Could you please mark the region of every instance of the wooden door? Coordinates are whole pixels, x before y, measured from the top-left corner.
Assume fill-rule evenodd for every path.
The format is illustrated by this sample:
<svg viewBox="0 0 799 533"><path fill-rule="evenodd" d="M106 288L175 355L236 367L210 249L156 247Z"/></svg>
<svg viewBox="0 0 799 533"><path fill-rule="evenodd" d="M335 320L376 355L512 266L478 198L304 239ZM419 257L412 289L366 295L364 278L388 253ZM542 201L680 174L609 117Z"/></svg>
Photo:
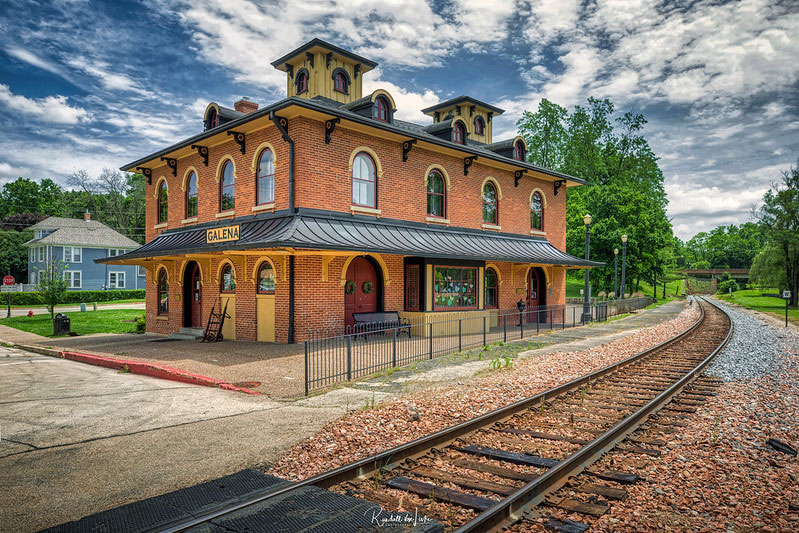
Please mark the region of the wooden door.
<svg viewBox="0 0 799 533"><path fill-rule="evenodd" d="M375 269L369 261L363 257L357 257L349 265L346 276L347 282L345 286L345 324L349 326L354 325L353 313L368 312L376 312L378 309L378 290L377 275ZM371 292L364 292L364 286L367 282L371 283Z"/></svg>
<svg viewBox="0 0 799 533"><path fill-rule="evenodd" d="M541 289L539 277L536 268L531 268L528 273L526 294L527 316L527 322L545 322L545 313L540 313L536 308L542 304Z"/></svg>
<svg viewBox="0 0 799 533"><path fill-rule="evenodd" d="M202 294L200 274L200 266L196 263L194 263L190 275L190 283L191 291L190 295L191 299L190 308L190 316L189 325L192 327L203 327L202 320Z"/></svg>

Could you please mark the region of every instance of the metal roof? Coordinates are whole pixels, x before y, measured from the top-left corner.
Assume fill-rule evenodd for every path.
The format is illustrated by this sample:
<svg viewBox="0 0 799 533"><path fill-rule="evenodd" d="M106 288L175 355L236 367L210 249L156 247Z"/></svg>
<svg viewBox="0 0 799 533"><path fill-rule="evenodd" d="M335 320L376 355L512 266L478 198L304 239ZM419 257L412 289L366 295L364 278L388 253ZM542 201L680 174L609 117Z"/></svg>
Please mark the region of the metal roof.
<svg viewBox="0 0 799 533"><path fill-rule="evenodd" d="M463 102L468 102L482 107L494 112L497 115L504 113L504 110L468 96L462 95L430 106L421 110L422 113L427 114L437 110L447 108Z"/></svg>
<svg viewBox="0 0 799 533"><path fill-rule="evenodd" d="M116 257L97 259L97 263L113 263L120 260L166 256L179 254L267 248L293 248L334 250L416 256L445 259L504 261L586 267L600 266L604 264L574 257L557 249L544 238L460 228L448 228L392 219L378 219L362 215L299 208L293 213L286 211L265 215L248 216L221 222L208 223L185 229L168 230L138 249ZM206 229L236 225L241 227L238 241L207 244Z"/></svg>
<svg viewBox="0 0 799 533"><path fill-rule="evenodd" d="M300 54L316 46L323 48L357 62L359 62L371 68L377 67L378 63L327 42L319 38L315 38L304 44L271 63L272 66L279 69L287 62L291 60Z"/></svg>

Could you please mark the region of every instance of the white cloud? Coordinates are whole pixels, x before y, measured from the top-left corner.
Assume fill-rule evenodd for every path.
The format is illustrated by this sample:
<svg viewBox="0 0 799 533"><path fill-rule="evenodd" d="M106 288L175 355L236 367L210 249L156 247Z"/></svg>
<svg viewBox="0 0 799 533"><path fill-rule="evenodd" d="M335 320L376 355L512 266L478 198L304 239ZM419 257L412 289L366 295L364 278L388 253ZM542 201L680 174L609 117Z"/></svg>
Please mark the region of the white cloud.
<svg viewBox="0 0 799 533"><path fill-rule="evenodd" d="M72 83L75 83L69 74L64 71L61 67L49 61L43 59L29 50L18 46L12 46L7 48L6 47L6 52L13 57L26 63L54 74Z"/></svg>
<svg viewBox="0 0 799 533"><path fill-rule="evenodd" d="M82 71L98 79L103 87L107 90L112 91L129 91L150 98L155 98L156 96L153 92L143 88L137 82L126 75L116 72L112 72L109 65L101 61L93 60L83 57L74 57L67 61L69 65Z"/></svg>
<svg viewBox="0 0 799 533"><path fill-rule="evenodd" d="M13 166L6 162L0 162L0 184L7 182L16 180L19 177L23 177L28 176L29 168L22 166Z"/></svg>
<svg viewBox="0 0 799 533"><path fill-rule="evenodd" d="M430 122L430 118L422 113L421 110L437 103L441 100L433 91L427 90L422 93L413 92L381 79L381 72L379 68L374 71L370 77L365 77L363 89L364 95L368 94L377 89L383 89L389 92L393 98L397 107L396 118L403 120L420 123L425 123Z"/></svg>
<svg viewBox="0 0 799 533"><path fill-rule="evenodd" d="M58 95L35 99L13 94L7 85L0 83L0 103L15 111L19 112L26 118L33 118L45 122L60 124L75 124L81 122L87 122L91 119L89 113L83 108L69 106L66 97Z"/></svg>

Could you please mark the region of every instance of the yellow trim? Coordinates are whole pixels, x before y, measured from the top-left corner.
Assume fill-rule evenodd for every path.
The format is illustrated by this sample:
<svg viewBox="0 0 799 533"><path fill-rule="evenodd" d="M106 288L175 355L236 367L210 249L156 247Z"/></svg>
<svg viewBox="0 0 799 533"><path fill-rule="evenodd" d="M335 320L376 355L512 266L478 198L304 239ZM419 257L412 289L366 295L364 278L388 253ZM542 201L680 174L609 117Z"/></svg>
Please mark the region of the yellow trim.
<svg viewBox="0 0 799 533"><path fill-rule="evenodd" d="M221 281L222 283L221 276L222 270L225 264L230 264L233 270L234 274L234 281L241 279L236 271L236 267L235 263L231 260L225 257L220 263L218 267L216 276L216 280L218 280L220 284L221 289Z"/></svg>
<svg viewBox="0 0 799 533"><path fill-rule="evenodd" d="M204 286L205 278L203 271L202 264L198 261L194 259L187 259L182 262L181 267L182 274L181 281L181 286L183 285L182 280L186 278L187 272L187 267L189 262L194 262L198 265L200 273L200 280L201 286Z"/></svg>
<svg viewBox="0 0 799 533"><path fill-rule="evenodd" d="M502 279L500 270L496 264L492 263L486 263L485 266L486 269L491 268L494 270L497 276L497 280L498 286L502 284Z"/></svg>
<svg viewBox="0 0 799 533"><path fill-rule="evenodd" d="M337 255L326 255L322 257L321 272L321 281L327 282L329 278L329 265L332 261L338 257Z"/></svg>
<svg viewBox="0 0 799 533"><path fill-rule="evenodd" d="M532 188L529 199L528 204L531 207L533 193L537 192L541 195L544 209L547 209L547 199L545 194L541 188Z"/></svg>
<svg viewBox="0 0 799 533"><path fill-rule="evenodd" d="M185 172L184 175L181 186L181 190L185 193L186 191L186 187L188 178L192 171L194 172L197 179L198 199L199 197L199 174L196 168L190 165Z"/></svg>
<svg viewBox="0 0 799 533"><path fill-rule="evenodd" d="M530 269L537 267L537 268L541 268L542 272L544 273L545 281L547 288L551 285L551 273L547 271L549 267L544 265L530 264L524 270L524 275L522 279L522 283L526 286L528 276Z"/></svg>
<svg viewBox="0 0 799 533"><path fill-rule="evenodd" d="M483 181L480 188L481 196L480 196L482 201L483 190L485 186L489 181L493 182L497 190L497 194L498 196L497 200L499 201L503 199L503 197L500 185L497 179L491 176L487 176Z"/></svg>
<svg viewBox="0 0 799 533"><path fill-rule="evenodd" d="M217 117L219 117L219 105L215 102L210 102L207 106L203 116L203 121L207 121L208 113L212 107L216 109Z"/></svg>
<svg viewBox="0 0 799 533"><path fill-rule="evenodd" d="M258 259L255 263L251 278L253 283L256 285L256 294L257 292L257 275L263 263L268 262L271 266L275 274L275 281L277 282L279 278L279 272L275 264L269 256L263 256Z"/></svg>
<svg viewBox="0 0 799 533"><path fill-rule="evenodd" d="M512 143L512 147L515 147L516 141L521 140L524 146L525 154L526 154L528 150L528 146L524 137L522 136L516 135L518 136L515 136Z"/></svg>
<svg viewBox="0 0 799 533"><path fill-rule="evenodd" d="M276 152L272 144L268 142L262 142L256 149L254 153L253 162L251 167L253 175L257 177L257 168L260 154L266 147L272 152L273 156L273 164L275 171L278 168L277 163Z"/></svg>
<svg viewBox="0 0 799 533"><path fill-rule="evenodd" d="M221 180L221 172L226 161L230 161L233 166L233 172L234 178L237 178L237 174L235 162L233 158L230 154L224 154L221 158L218 164L216 171L215 178L218 185Z"/></svg>
<svg viewBox="0 0 799 533"><path fill-rule="evenodd" d="M379 217L383 212L379 209L372 208L354 205L351 205L350 210L354 213L359 213L371 215L375 215Z"/></svg>
<svg viewBox="0 0 799 533"><path fill-rule="evenodd" d="M167 199L169 196L169 186L168 181L166 177L162 175L158 178L156 182L156 186L154 188L153 197L157 202L160 185L162 181L166 183L166 191Z"/></svg>
<svg viewBox="0 0 799 533"><path fill-rule="evenodd" d="M478 267L478 275L477 279L478 291L478 309L481 310L485 309L484 298L485 285L484 280L484 267Z"/></svg>
<svg viewBox="0 0 799 533"><path fill-rule="evenodd" d="M382 166L380 160L375 151L370 148L366 146L357 146L352 152L349 159L348 170L350 177L352 176L354 159L360 152L364 152L371 156L376 166L377 178L383 178L383 171Z"/></svg>
<svg viewBox="0 0 799 533"><path fill-rule="evenodd" d="M445 180L447 192L452 189L452 185L450 179L446 170L442 165L438 164L432 164L426 169L424 176L424 184L426 189L427 186L429 175L432 170L436 170L440 172Z"/></svg>
<svg viewBox="0 0 799 533"><path fill-rule="evenodd" d="M157 263L155 268L152 271L152 277L151 282L157 285L160 271L161 267L166 271L167 277L167 284L171 284L169 268L165 264L161 263Z"/></svg>
<svg viewBox="0 0 799 533"><path fill-rule="evenodd" d="M383 89L378 89L373 91L371 95L371 101L373 104L376 100L377 96L381 95L385 96L388 100L392 108L392 111L395 112L397 108L395 102L393 98L389 92Z"/></svg>
<svg viewBox="0 0 799 533"><path fill-rule="evenodd" d="M346 285L346 275L349 265L355 258L360 257L367 256L371 257L377 261L381 269L383 276L383 283L386 287L390 285L391 279L386 263L380 254L372 253L365 254L361 254L351 255L347 257L341 271L340 284L342 287Z"/></svg>

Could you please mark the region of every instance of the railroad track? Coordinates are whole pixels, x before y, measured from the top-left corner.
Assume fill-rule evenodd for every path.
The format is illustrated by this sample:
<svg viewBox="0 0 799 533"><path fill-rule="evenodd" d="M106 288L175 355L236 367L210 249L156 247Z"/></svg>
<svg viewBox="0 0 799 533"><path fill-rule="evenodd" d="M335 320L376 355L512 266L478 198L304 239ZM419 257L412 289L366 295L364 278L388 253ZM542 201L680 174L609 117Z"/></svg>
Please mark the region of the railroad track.
<svg viewBox="0 0 799 533"><path fill-rule="evenodd" d="M485 531L512 527L525 529L533 520L551 530L573 532L587 530L592 519L608 511L612 501L626 497L624 486L637 481L636 469L645 465L646 459L660 455L658 448L666 443L662 436L686 426L691 413L714 393L716 380L700 375L715 355L720 352L732 336L732 322L725 312L705 299L694 299L691 304L700 306L700 317L681 334L646 351L545 392L411 442L177 525L168 531L181 531L265 504L305 487L314 487L376 503L390 512L400 506L441 522L449 531Z"/></svg>

